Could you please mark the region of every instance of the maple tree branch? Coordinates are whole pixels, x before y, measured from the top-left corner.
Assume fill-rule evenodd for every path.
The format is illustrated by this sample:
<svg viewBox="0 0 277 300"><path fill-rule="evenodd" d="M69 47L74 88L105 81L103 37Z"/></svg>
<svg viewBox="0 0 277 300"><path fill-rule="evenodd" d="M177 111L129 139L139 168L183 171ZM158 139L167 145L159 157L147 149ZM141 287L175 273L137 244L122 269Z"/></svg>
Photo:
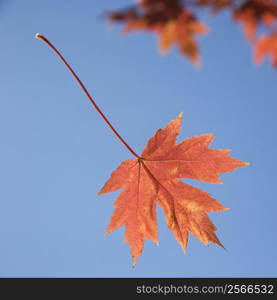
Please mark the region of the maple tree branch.
<svg viewBox="0 0 277 300"><path fill-rule="evenodd" d="M45 42L56 53L74 77L90 101L93 106L102 118L104 121L110 128L116 136L124 145L136 158L140 159L140 157L127 143L120 135L117 131L112 125L107 118L100 109L88 91L83 83L75 72L59 51L47 38L42 35L38 33L35 36L35 37Z"/></svg>

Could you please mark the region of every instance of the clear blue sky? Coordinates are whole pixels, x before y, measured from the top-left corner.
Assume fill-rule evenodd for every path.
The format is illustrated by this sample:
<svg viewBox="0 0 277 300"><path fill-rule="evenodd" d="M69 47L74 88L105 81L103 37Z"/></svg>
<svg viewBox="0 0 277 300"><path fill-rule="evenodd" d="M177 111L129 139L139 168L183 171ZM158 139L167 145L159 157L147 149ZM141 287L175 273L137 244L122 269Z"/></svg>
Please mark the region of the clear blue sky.
<svg viewBox="0 0 277 300"><path fill-rule="evenodd" d="M251 50L244 37L239 26L234 24L226 14L216 18L204 17L213 30L208 36L200 39L204 66L198 71L174 50L166 57L158 56L155 37L147 34L121 35L118 27L111 29L104 21L102 14L106 10L129 5L131 1L72 1L12 0L3 2L0 15L0 140L0 276L42 276L133 277L260 277L276 276L276 209L276 147L277 72L267 62L261 67L254 66L251 59ZM185 256L166 225L163 214L158 208L159 237L160 246L147 242L143 254L133 270L128 244L123 243L124 228L119 229L108 236L103 236L114 208L112 204L118 193L97 196L96 194L118 163L131 157L99 117L65 68L45 44L33 37L38 31L52 40L74 67L110 120L136 151L140 152L148 139L160 127L165 125L183 110L184 116L181 139L205 133L213 133L217 136L212 146L216 148L232 148L234 157L253 163L252 165L221 176L224 185L216 185L186 181L209 192L231 210L209 214L219 229L217 233L226 250L214 245L206 247L192 236Z"/></svg>

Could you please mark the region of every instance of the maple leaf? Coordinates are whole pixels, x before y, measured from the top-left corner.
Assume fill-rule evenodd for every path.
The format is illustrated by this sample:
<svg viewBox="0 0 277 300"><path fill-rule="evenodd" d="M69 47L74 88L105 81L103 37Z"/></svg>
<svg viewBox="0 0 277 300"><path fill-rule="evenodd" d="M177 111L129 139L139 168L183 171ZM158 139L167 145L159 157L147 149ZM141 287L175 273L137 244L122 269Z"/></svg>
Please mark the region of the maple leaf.
<svg viewBox="0 0 277 300"><path fill-rule="evenodd" d="M262 62L265 56L269 56L271 58L272 64L273 66L277 67L277 32L275 32L270 35L266 36L263 36L257 40L255 47L255 49L254 58L257 64L263 63Z"/></svg>
<svg viewBox="0 0 277 300"><path fill-rule="evenodd" d="M120 194L114 204L116 208L112 216L106 234L120 227L125 225L125 241L129 243L134 265L142 251L146 239L158 243L156 213L156 203L161 206L165 214L167 224L184 251L186 250L189 232L207 246L210 242L222 246L215 233L216 228L208 217L207 213L226 210L227 209L207 193L183 182L179 178L188 178L211 183L221 183L218 174L229 172L249 164L229 156L231 150L224 150L210 149L209 146L215 135L207 134L186 139L177 144L176 140L180 130L182 114L172 121L164 129L159 129L156 133L148 142L140 158L124 161L120 165L112 174L98 194L107 193L122 189Z"/></svg>
<svg viewBox="0 0 277 300"><path fill-rule="evenodd" d="M234 10L234 14L233 15L235 20L243 24L246 37L251 41L253 40L256 34L257 30L257 26L261 24L265 25L270 28L275 22L277 18L277 6L275 1L271 0L249 0L244 2L241 6Z"/></svg>
<svg viewBox="0 0 277 300"><path fill-rule="evenodd" d="M211 183L220 183L219 174L228 172L249 164L229 156L230 150L209 149L209 145L214 137L211 133L187 139L177 144L176 140L181 127L182 114L172 121L163 129L159 129L148 142L140 157L120 135L100 109L81 80L60 52L46 37L37 32L36 37L46 43L57 55L78 83L92 105L115 135L136 159L123 161L110 177L98 194L107 193L122 189L120 194L115 203L116 207L106 232L110 232L121 226L125 226L125 240L130 245L134 265L142 252L146 238L158 244L156 213L156 203L160 205L164 211L168 227L172 232L184 251L186 250L189 233L193 234L207 246L210 241L223 247L215 234L216 228L208 217L207 213L226 210L227 209L207 193L183 182L179 178L189 178Z"/></svg>

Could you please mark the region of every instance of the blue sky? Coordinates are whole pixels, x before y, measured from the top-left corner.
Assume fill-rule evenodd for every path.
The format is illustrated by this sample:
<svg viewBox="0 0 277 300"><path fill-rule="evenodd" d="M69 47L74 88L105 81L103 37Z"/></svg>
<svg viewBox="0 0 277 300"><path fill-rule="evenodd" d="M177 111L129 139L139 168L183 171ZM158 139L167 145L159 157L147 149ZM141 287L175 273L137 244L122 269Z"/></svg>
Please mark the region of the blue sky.
<svg viewBox="0 0 277 300"><path fill-rule="evenodd" d="M277 71L267 62L260 68L252 63L251 50L238 26L225 13L215 18L204 16L212 30L209 35L200 39L203 66L199 71L174 50L164 57L157 54L157 43L154 36L145 34L121 35L119 27L109 28L103 18L103 11L129 5L131 1L72 1L12 0L3 3L0 18L0 80L1 84L0 97L0 277L156 277L265 277L276 276L276 214L277 204L274 196L276 184L276 117ZM34 38L36 31L44 34L61 50L85 83L97 102L121 134L138 153L142 150L146 142L158 128L165 125L183 110L184 114L181 139L205 133L217 134L211 147L233 149L233 156L253 165L221 176L224 184L214 185L187 180L191 184L208 192L231 210L209 215L218 228L218 236L227 250L213 245L206 247L192 236L185 256L166 225L162 211L158 207L159 247L148 241L137 265L133 269L128 245L123 242L124 228L104 236L118 192L100 196L95 195L112 172L122 160L131 158L130 153L119 143L94 110L68 72L46 45Z"/></svg>

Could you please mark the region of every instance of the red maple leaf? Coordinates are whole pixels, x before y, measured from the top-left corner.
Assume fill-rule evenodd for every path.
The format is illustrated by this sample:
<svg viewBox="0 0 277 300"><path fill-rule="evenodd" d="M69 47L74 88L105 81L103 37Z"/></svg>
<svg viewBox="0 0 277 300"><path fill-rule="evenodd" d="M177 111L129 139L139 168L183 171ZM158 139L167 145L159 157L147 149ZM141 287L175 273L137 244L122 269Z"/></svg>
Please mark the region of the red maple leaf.
<svg viewBox="0 0 277 300"><path fill-rule="evenodd" d="M36 34L37 38L45 42L59 57L79 84L93 106L116 136L136 159L123 161L113 173L98 194L107 193L122 189L120 194L115 203L116 208L106 232L110 232L124 225L126 229L125 240L130 245L134 265L141 254L146 238L158 243L156 215L156 203L160 205L164 211L168 227L172 232L184 251L186 250L189 232L193 234L202 242L207 245L211 242L222 246L215 233L216 228L208 217L207 213L226 210L226 208L204 191L182 182L179 178L189 178L211 183L220 183L219 174L228 172L249 164L229 156L230 150L209 149L209 145L214 137L211 133L187 139L177 144L176 140L181 127L182 114L172 121L163 129L159 129L149 141L140 156L133 150L114 128L95 102L78 76L59 51L47 38L40 34Z"/></svg>
<svg viewBox="0 0 277 300"><path fill-rule="evenodd" d="M110 179L104 185L99 194L107 193L122 189L121 193L115 203L116 207L107 230L108 233L124 225L126 229L125 241L129 243L134 265L141 254L146 239L158 243L156 215L156 203L160 205L164 211L168 227L172 232L184 251L186 250L189 232L191 233L207 246L211 242L222 246L215 233L216 228L208 217L207 213L226 210L227 209L207 193L183 182L179 178L189 178L211 183L221 183L218 174L228 172L249 164L230 157L230 150L220 150L207 148L215 136L210 134L193 137L176 144L176 139L179 133L181 124L181 114L176 119L172 121L163 129L159 129L147 144L140 158L124 161L120 165L111 175Z"/></svg>

